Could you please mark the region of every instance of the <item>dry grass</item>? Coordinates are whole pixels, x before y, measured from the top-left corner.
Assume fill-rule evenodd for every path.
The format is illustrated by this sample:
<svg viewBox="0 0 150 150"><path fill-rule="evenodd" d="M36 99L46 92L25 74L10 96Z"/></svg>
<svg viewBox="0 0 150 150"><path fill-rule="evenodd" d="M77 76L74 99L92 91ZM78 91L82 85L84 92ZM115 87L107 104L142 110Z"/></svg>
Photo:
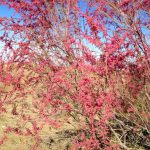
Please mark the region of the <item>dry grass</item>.
<svg viewBox="0 0 150 150"><path fill-rule="evenodd" d="M7 112L7 113L0 114L0 137L1 137L3 133L3 129L7 126L15 127L18 126L23 129L28 127L28 129L32 127L30 122L28 122L25 126L24 123L20 118L22 114L29 115L34 119L40 124L46 123L40 118L38 113L36 109L33 107L33 103L31 102L36 102L40 100L40 98L38 98L37 93L39 93L45 90L44 84L48 78L44 78L44 80L42 84L38 82L37 84L30 82L29 81L31 77L38 77L38 74L29 70L26 70L20 84L23 89L22 92L24 92L25 96L24 95L23 99L19 92L14 93L7 98L8 101L7 101L5 105ZM42 141L37 150L46 150L50 149L55 150L67 150L67 148L71 146L71 141L74 135L74 133L78 131L81 127L79 122L75 121L71 116L69 119L67 115L62 113L63 114L58 114L57 118L63 122L64 122L63 126L60 127L62 128L53 128L48 125L45 125L43 129L39 133L42 138ZM10 133L6 136L8 137L4 144L0 146L0 150L21 150L19 149L26 150L30 150L31 148L35 143L34 137L28 136L21 136L17 135L14 133ZM134 99L130 96L132 96L127 88L127 83L123 82L124 83L121 82L119 77L118 77L115 84L116 87L113 87L118 91L120 95L124 95L127 105L128 103L132 106L137 108L139 107L145 110L145 109L149 111L149 107L145 108L150 103L146 104L146 102L147 98L142 95L142 97L136 98L136 104L129 103L131 98ZM0 98L4 97L5 94L9 93L13 89L13 85L5 85L0 82ZM97 80L101 80L102 81L99 82L103 84L100 86L106 88L105 87L105 81L104 81L98 78L96 78L94 85L96 85L99 87L99 85L96 84L99 83ZM148 122L146 125L146 121L150 118L142 118L142 120L141 125L147 126L148 129ZM15 106L16 104L17 108L18 115L12 115L12 110ZM118 138L115 137L112 139L112 143L118 143ZM16 75L20 73L20 70L16 71L12 70L14 71L12 73L16 72ZM141 150L143 149L139 147L135 149ZM9 103L13 100L13 104ZM127 118L127 114L124 114ZM135 121L135 117L134 119L131 121ZM139 122L137 119L137 123ZM105 89L108 90L109 92L109 89ZM139 105L140 103L140 106L136 106ZM31 92L32 94L29 93ZM140 116L140 111L139 114ZM67 121L68 118L68 122Z"/></svg>
<svg viewBox="0 0 150 150"><path fill-rule="evenodd" d="M14 105L7 103L6 102L5 107L8 113L4 113L0 114L0 136L1 138L3 134L3 130L8 126L15 127L20 126L21 130L27 127L31 128L32 127L29 121L25 126L24 123L20 118L21 117L21 113L32 116L32 118L41 123L45 123L40 120L38 113L34 112L32 102L35 97L35 95L29 95L29 94L24 97L24 99L20 98L16 99L16 95L17 96L19 97L18 93L13 93L13 95L10 95L9 98L10 99L14 100L14 102L17 106L16 110L18 113L18 115L13 115L12 112ZM66 150L67 147L70 146L71 142L71 136L66 135L65 131L71 131L75 132L78 127L78 123L74 122L72 118L69 118L70 123L64 123L64 125L60 128L56 128L58 129L53 128L48 125L45 125L43 129L41 130L39 134L42 138L43 141L41 143L37 149L38 150L46 150L50 149L55 150ZM4 143L0 146L0 150L21 150L19 149L26 150L30 150L31 148L35 143L34 138L30 136L24 136L18 135L14 133L7 133L7 138ZM5 86L1 84L1 90L5 91L6 93L5 94L11 91L11 86ZM66 116L67 118L66 114L61 114L61 116L57 116L57 117L62 119L61 120L65 122ZM28 107L23 107L25 106L24 103ZM29 90L30 91L28 87L27 90ZM36 87L39 88L39 86ZM0 96L3 97L3 95Z"/></svg>

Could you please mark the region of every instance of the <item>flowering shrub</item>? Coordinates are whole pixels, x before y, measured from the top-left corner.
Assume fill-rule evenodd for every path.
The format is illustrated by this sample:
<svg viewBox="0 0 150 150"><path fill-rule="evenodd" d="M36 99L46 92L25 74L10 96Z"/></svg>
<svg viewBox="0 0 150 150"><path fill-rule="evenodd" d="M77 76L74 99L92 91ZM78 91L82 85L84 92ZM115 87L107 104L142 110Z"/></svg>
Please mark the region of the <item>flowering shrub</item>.
<svg viewBox="0 0 150 150"><path fill-rule="evenodd" d="M117 1L113 0L103 1L91 0L93 1L61 0L55 0L51 1L45 0L33 0L29 1L11 0L12 1L3 0L0 3L14 9L15 13L11 18L0 18L0 26L3 32L0 37L1 41L5 44L0 53L0 113L10 113L20 121L14 125L6 128L0 142L0 146L4 142L9 132L13 132L20 135L29 136L33 136L36 142L31 149L36 149L42 140L40 134L45 124L55 128L60 128L67 122L72 124L69 120L71 117L77 125L75 135L71 136L72 143L69 145L70 149L128 149L133 146L139 146L148 147L147 143L142 143L141 138L149 141L150 98L149 91L150 57L149 44L147 38L142 29L149 26L148 17L149 9L148 0L139 1L135 0L130 1L128 0ZM137 136L139 139L130 139L130 134ZM135 144L130 142L135 140ZM29 123L30 127L25 126ZM143 136L139 135L142 131ZM141 19L145 15L145 19Z"/></svg>

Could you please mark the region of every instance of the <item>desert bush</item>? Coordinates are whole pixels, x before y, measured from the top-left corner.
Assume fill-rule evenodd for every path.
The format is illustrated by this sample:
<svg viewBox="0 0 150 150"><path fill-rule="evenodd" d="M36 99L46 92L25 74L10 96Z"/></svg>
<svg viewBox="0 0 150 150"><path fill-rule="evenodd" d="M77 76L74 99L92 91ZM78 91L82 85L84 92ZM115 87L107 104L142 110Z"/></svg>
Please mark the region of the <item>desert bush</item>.
<svg viewBox="0 0 150 150"><path fill-rule="evenodd" d="M101 1L93 0L89 1L63 0L55 0L51 1L45 0L19 1L13 0L9 1L5 0L0 3L14 9L15 13L11 18L0 18L0 26L3 32L0 38L5 45L0 52L0 101L0 111L3 113L9 113L20 122L13 126L11 125L4 130L4 134L0 143L3 144L6 135L11 132L21 135L34 137L36 143L31 148L35 150L42 141L41 132L45 125L55 128L61 128L66 122L74 126L74 132L67 131L67 134L71 140L68 147L70 149L110 149L149 148L148 141L149 143L150 104L149 85L150 75L149 44L143 27L148 33L149 23L149 7L148 0L139 1L135 0L130 1L126 0L118 1L113 0ZM145 19L141 18L145 15Z"/></svg>

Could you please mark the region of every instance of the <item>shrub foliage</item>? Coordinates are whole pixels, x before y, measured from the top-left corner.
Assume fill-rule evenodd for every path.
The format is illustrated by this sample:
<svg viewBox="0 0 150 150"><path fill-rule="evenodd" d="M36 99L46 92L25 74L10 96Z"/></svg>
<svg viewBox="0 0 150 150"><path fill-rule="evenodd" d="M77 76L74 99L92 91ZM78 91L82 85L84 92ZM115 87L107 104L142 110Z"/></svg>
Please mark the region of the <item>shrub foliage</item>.
<svg viewBox="0 0 150 150"><path fill-rule="evenodd" d="M98 149L126 149L133 148L137 149L141 147L145 149L149 149L150 135L150 83L150 59L149 40L146 32L149 32L149 0L122 0L118 1L114 0L82 0L19 0L2 0L0 4L5 5L14 10L14 14L10 18L0 17L0 39L4 44L0 51L0 109L1 115L6 113L10 114L20 122L14 124L6 127L0 141L1 145L5 140L8 133L12 132L20 135L29 136L33 136L36 142L31 149L36 149L42 140L40 133L45 124L54 128L60 128L64 123L68 122L73 125L77 125L74 134L70 135L71 142L68 149ZM69 121L71 117L73 122Z"/></svg>

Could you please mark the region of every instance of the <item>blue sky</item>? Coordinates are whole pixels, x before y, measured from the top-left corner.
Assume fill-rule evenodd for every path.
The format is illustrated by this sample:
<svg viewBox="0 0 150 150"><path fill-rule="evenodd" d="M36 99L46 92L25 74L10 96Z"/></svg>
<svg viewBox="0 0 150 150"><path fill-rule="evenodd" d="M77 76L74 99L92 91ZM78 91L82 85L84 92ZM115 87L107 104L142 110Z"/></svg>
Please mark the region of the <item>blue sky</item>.
<svg viewBox="0 0 150 150"><path fill-rule="evenodd" d="M11 16L14 12L14 10L9 8L7 7L9 6L5 6L0 4L0 17L6 17L10 18ZM79 6L83 9L81 10L85 11L86 5L86 3L82 1L79 1Z"/></svg>
<svg viewBox="0 0 150 150"><path fill-rule="evenodd" d="M0 17L7 17L9 18L16 12L12 9L8 8L8 6L6 6L0 5ZM96 52L100 51L98 48L93 45L89 43L86 41L83 42L87 45L87 42L88 44L90 49L93 50L94 48L94 51L98 51ZM85 9L87 5L86 4L85 2L80 1L79 3L80 9L81 7L83 12L84 10L84 13L86 9ZM3 46L3 44L0 40L0 48L4 47ZM18 18L19 15L16 14L15 16Z"/></svg>
<svg viewBox="0 0 150 150"><path fill-rule="evenodd" d="M9 19L14 12L14 10L12 9L10 9L6 6L0 5L0 17L9 17Z"/></svg>
<svg viewBox="0 0 150 150"><path fill-rule="evenodd" d="M15 11L11 8L11 9L7 7L9 6L0 5L0 17L6 17L10 18L12 15L12 13L13 15ZM84 3L82 0L80 2L79 0L79 4L78 2L80 8L81 8L83 9L81 10L85 12L87 6L85 1ZM150 21L150 17L143 11L141 14L141 17L143 20L146 19ZM146 28L142 28L143 33L146 34L150 34L148 30ZM17 14L15 14L15 17L19 17L19 15Z"/></svg>
<svg viewBox="0 0 150 150"><path fill-rule="evenodd" d="M9 8L6 6L0 5L0 17L6 17L10 18L14 13L15 11L14 10ZM150 44L150 31L146 28L142 28L143 33L146 35L148 43ZM79 7L83 9L81 10L85 12L87 6L85 2L81 1L79 1ZM144 12L140 13L142 14L141 18L146 19L150 19L149 16L147 16ZM91 49L96 49L96 47L91 45L92 44L89 44ZM18 18L20 16L18 14L14 14L16 15L14 16ZM0 48L2 44L1 43L0 41Z"/></svg>

